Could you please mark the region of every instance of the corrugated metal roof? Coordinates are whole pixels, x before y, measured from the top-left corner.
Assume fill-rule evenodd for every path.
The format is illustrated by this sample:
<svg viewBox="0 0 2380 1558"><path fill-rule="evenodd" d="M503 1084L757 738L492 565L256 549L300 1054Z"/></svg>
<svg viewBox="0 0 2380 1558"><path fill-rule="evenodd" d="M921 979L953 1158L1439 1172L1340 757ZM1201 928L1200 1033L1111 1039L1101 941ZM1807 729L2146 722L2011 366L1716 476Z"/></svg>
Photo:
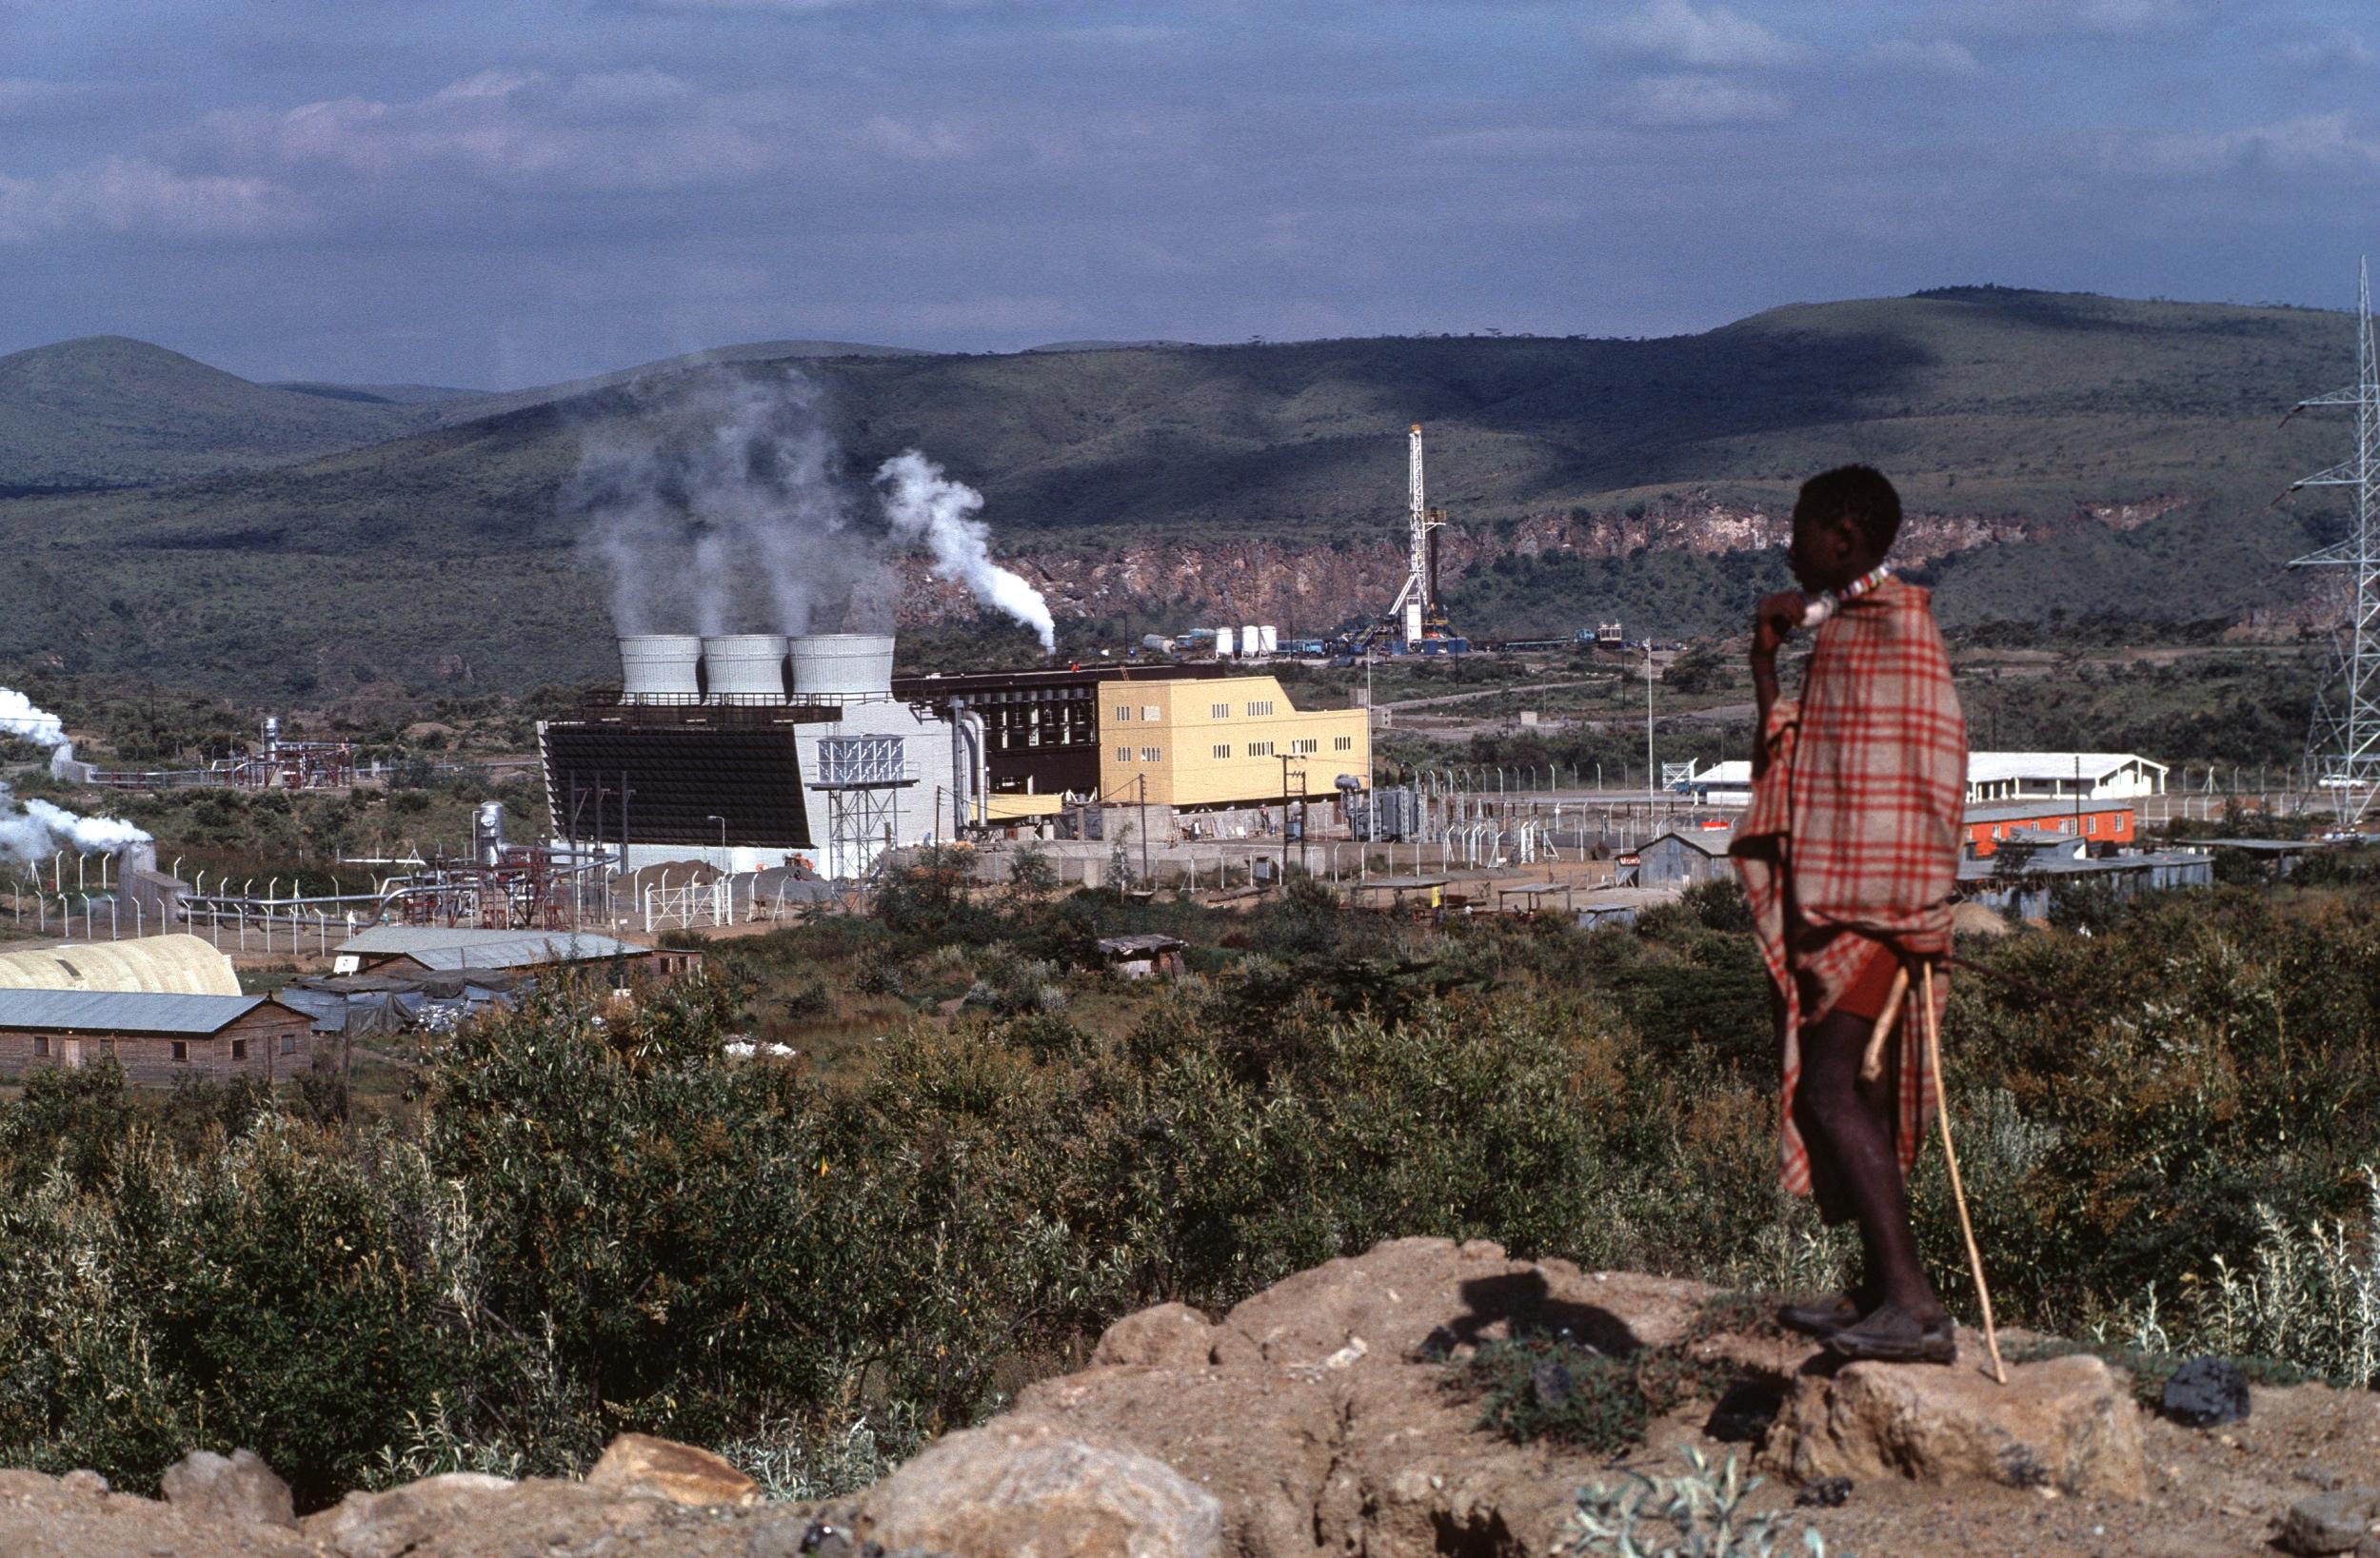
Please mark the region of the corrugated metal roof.
<svg viewBox="0 0 2380 1558"><path fill-rule="evenodd" d="M236 996L241 992L230 958L200 937L183 933L94 944L69 945L0 955L0 988L45 990L104 990L188 995Z"/></svg>
<svg viewBox="0 0 2380 1558"><path fill-rule="evenodd" d="M2135 763L2159 775L2167 772L2169 766L2128 753L2101 752L1970 752L1967 775L1969 783L2034 779L2049 780L2082 779L2098 782L2125 764Z"/></svg>
<svg viewBox="0 0 2380 1558"><path fill-rule="evenodd" d="M429 969L444 971L488 970L643 956L651 949L595 933L515 931L428 927L383 926L366 930L338 947L337 952L372 956L407 956Z"/></svg>
<svg viewBox="0 0 2380 1558"><path fill-rule="evenodd" d="M104 1032L211 1035L266 1004L276 1004L264 996L235 996L139 992L0 989L0 1028Z"/></svg>

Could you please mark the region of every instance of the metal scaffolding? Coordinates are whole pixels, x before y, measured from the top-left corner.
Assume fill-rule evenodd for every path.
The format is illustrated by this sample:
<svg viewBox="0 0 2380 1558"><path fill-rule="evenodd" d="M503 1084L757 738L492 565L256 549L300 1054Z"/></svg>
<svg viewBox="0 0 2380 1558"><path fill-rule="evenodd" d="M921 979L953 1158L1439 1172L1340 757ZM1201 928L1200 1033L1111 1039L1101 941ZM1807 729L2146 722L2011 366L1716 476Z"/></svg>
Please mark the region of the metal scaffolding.
<svg viewBox="0 0 2380 1558"><path fill-rule="evenodd" d="M833 880L863 878L898 837L899 792L919 782L913 767L906 759L904 739L897 736L823 737L818 743L817 775L807 788L826 794L828 808L828 843L822 874Z"/></svg>
<svg viewBox="0 0 2380 1558"><path fill-rule="evenodd" d="M2368 259L2359 267L2356 385L2302 402L2291 412L2315 406L2355 407L2355 451L2349 461L2291 484L2291 491L2309 486L2343 486L2354 488L2350 535L2335 544L2291 562L2290 567L2336 567L2350 570L2348 600L2334 631L2332 658L2317 693L2308 746L2308 767L2318 786L2334 798L2341 826L2359 825L2380 792L2380 354L2375 354Z"/></svg>

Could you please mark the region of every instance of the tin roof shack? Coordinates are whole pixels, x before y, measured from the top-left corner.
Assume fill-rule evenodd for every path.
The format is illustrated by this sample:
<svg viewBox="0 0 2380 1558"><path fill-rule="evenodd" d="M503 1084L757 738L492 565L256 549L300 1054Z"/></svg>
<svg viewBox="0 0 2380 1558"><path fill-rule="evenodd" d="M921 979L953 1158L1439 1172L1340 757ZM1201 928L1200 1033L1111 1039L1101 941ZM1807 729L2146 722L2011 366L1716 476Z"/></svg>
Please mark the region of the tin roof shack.
<svg viewBox="0 0 2380 1558"><path fill-rule="evenodd" d="M31 1066L55 1065L75 1069L110 1055L135 1084L164 1086L191 1075L218 1080L248 1075L268 1081L289 1078L312 1067L314 1056L312 1025L307 1015L270 997L102 991L0 989L0 1073L19 1076Z"/></svg>
<svg viewBox="0 0 2380 1558"><path fill-rule="evenodd" d="M651 948L596 933L381 925L360 933L335 948L337 973L438 974L528 973L549 969L609 967L616 971L615 985L638 974L667 979L690 973L701 966L700 953Z"/></svg>
<svg viewBox="0 0 2380 1558"><path fill-rule="evenodd" d="M1676 889L1734 876L1727 853L1733 838L1732 828L1696 828L1691 832L1672 831L1656 838L1640 848L1636 885L1646 888Z"/></svg>
<svg viewBox="0 0 2380 1558"><path fill-rule="evenodd" d="M1183 954L1186 943L1180 938L1164 935L1151 934L1100 939L1097 944L1107 968L1126 978L1180 977L1185 971Z"/></svg>
<svg viewBox="0 0 2380 1558"><path fill-rule="evenodd" d="M2013 917L2046 922L2060 894L2079 888L2103 887L2116 903L2128 902L2148 892L2213 885L2213 857L2204 850L2126 851L2092 856L2087 840L2072 836L2033 834L2003 839L1998 853L1991 859L1963 858L1958 871L1959 897Z"/></svg>

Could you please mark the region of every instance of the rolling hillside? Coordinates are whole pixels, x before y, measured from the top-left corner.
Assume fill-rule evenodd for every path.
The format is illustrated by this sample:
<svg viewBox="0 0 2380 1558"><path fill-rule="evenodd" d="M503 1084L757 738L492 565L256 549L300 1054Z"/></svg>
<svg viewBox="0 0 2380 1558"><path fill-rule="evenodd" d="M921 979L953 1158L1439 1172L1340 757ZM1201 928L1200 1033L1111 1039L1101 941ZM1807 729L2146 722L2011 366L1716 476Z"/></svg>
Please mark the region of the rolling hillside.
<svg viewBox="0 0 2380 1558"><path fill-rule="evenodd" d="M1665 634L1732 626L1777 562L1757 548L1803 475L1844 459L1874 461L1901 482L1950 620L2102 613L2179 621L2295 608L2304 591L2277 563L2337 532L2342 506L2329 494L2271 505L2290 479L2339 459L2345 425L2315 415L2275 427L2289 404L2351 376L2350 326L2337 314L1974 289L1775 310L1702 335L1663 340L1401 339L1214 347L1153 346L989 356L780 356L765 346L665 365L486 416L470 404L394 409L468 419L291 466L140 490L0 503L0 529L24 565L0 582L0 665L22 658L265 689L382 678L512 686L603 673L608 645L602 577L560 499L587 442L617 438L724 385L768 385L795 366L814 382L855 483L886 455L917 445L984 492L997 545L1045 584L1063 621L1269 621L1316 629L1367 607L1397 568L1407 422L1428 425L1432 494L1455 523L1453 600L1476 632L1547 632L1614 613ZM912 590L912 614L950 610L949 596Z"/></svg>
<svg viewBox="0 0 2380 1558"><path fill-rule="evenodd" d="M88 337L0 357L0 488L70 488L146 483L291 463L337 449L396 437L430 424L432 413L387 398L325 395L303 387L256 385L156 345L118 337Z"/></svg>

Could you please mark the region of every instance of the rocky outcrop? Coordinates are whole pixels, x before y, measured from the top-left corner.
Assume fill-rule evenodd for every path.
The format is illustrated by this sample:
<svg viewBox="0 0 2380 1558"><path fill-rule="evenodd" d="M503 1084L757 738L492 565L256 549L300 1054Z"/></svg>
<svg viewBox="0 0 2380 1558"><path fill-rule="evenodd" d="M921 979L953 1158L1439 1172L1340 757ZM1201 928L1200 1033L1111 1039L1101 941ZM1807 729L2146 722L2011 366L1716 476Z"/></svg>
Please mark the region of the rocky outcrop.
<svg viewBox="0 0 2380 1558"><path fill-rule="evenodd" d="M1801 1483L1835 1475L1861 1480L1895 1475L1934 1484L1989 1483L2138 1501L2147 1489L2140 1415L2123 1381L2095 1357L2075 1355L2013 1368L2005 1387L1972 1369L1934 1369L1854 1363L1833 1374L1805 1375L1769 1433L1763 1462Z"/></svg>
<svg viewBox="0 0 2380 1558"><path fill-rule="evenodd" d="M1980 1372L1980 1340L1962 1334L1957 1367L1834 1366L1812 1346L1756 1331L1712 1331L1698 1284L1510 1257L1494 1244L1407 1238L1290 1277L1218 1317L1170 1303L1118 1320L1080 1371L1026 1386L1008 1414L939 1441L873 1489L823 1506L763 1503L741 1472L703 1450L637 1435L617 1440L584 1482L451 1474L363 1493L288 1525L277 1478L252 1456L191 1455L169 1476L166 1501L117 1495L94 1473L0 1472L0 1552L42 1558L468 1558L513 1552L569 1558L1281 1558L1340 1552L1373 1558L1515 1558L1557 1548L1586 1484L1677 1469L1676 1451L1759 1458L1775 1478L1750 1495L1750 1509L1819 1521L1831 1549L1934 1555L2253 1552L2288 1527L2302 1551L2355 1550L2375 1513L2362 1489L2326 1499L2289 1486L2315 1454L2360 1466L2380 1436L2366 1394L2257 1390L2253 1414L2226 1433L2141 1419L2122 1377L2088 1356L2019 1365L2005 1389ZM1480 1402L1450 1387L1448 1361L1522 1332L1557 1335L1611 1355L1665 1348L1664 1361L1725 1362L1745 1384L1722 1401L1696 1400L1651 1422L1645 1446L1615 1460L1542 1441L1520 1445L1482 1428ZM1817 1510L1793 1511L1797 1487Z"/></svg>

